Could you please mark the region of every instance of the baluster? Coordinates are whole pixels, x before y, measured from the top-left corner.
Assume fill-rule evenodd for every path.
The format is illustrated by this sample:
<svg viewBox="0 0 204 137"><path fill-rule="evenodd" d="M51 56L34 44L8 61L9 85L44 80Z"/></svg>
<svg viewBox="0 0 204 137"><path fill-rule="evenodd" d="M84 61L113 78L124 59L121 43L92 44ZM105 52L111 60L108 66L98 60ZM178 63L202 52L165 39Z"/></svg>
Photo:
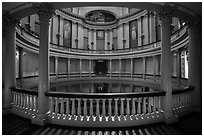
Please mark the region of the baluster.
<svg viewBox="0 0 204 137"><path fill-rule="evenodd" d="M176 112L179 108L179 96L175 95L175 106Z"/></svg>
<svg viewBox="0 0 204 137"><path fill-rule="evenodd" d="M106 108L105 103L106 99L102 99L102 104L103 102L102 109L102 121L106 121Z"/></svg>
<svg viewBox="0 0 204 137"><path fill-rule="evenodd" d="M54 98L53 97L49 97L50 102L49 107L50 114L52 117L54 110Z"/></svg>
<svg viewBox="0 0 204 137"><path fill-rule="evenodd" d="M186 109L186 94L184 94L183 97L183 102L184 112Z"/></svg>
<svg viewBox="0 0 204 137"><path fill-rule="evenodd" d="M27 99L27 109L30 114L30 95L28 93L27 97L28 101Z"/></svg>
<svg viewBox="0 0 204 137"><path fill-rule="evenodd" d="M149 97L148 100L148 113L150 117L151 114L151 103L152 97Z"/></svg>
<svg viewBox="0 0 204 137"><path fill-rule="evenodd" d="M28 113L28 96L30 95L26 94L25 95L25 113Z"/></svg>
<svg viewBox="0 0 204 137"><path fill-rule="evenodd" d="M89 99L90 103L90 109L89 113L90 111L90 116L89 120L92 121L93 121L93 99Z"/></svg>
<svg viewBox="0 0 204 137"><path fill-rule="evenodd" d="M58 103L58 99L59 98L55 97L55 116L59 117L58 116L59 108Z"/></svg>
<svg viewBox="0 0 204 137"><path fill-rule="evenodd" d="M64 114L64 100L65 99L61 98L60 99L61 104L60 102L61 106L60 111L61 115L61 118L63 118Z"/></svg>
<svg viewBox="0 0 204 137"><path fill-rule="evenodd" d="M96 99L96 121L99 121L100 113L99 107L99 103L100 99Z"/></svg>
<svg viewBox="0 0 204 137"><path fill-rule="evenodd" d="M23 109L23 100L24 102L23 97L23 93L20 93L21 102L20 105L21 109Z"/></svg>
<svg viewBox="0 0 204 137"><path fill-rule="evenodd" d="M132 99L128 98L126 100L126 116L127 120L130 120L130 108L129 101Z"/></svg>
<svg viewBox="0 0 204 137"><path fill-rule="evenodd" d="M30 110L32 114L32 111L34 111L34 106L33 95L30 95Z"/></svg>
<svg viewBox="0 0 204 137"><path fill-rule="evenodd" d="M19 93L15 92L15 99L16 97L15 102L15 109L17 109L18 105L18 94Z"/></svg>
<svg viewBox="0 0 204 137"><path fill-rule="evenodd" d="M84 108L83 113L84 117L83 120L86 121L87 121L87 99L83 99L84 103Z"/></svg>
<svg viewBox="0 0 204 137"><path fill-rule="evenodd" d="M138 98L138 104L136 105L138 105L137 109L137 113L140 118L141 112L141 102L142 98Z"/></svg>
<svg viewBox="0 0 204 137"><path fill-rule="evenodd" d="M27 94L24 94L24 108L26 112L27 104Z"/></svg>
<svg viewBox="0 0 204 137"><path fill-rule="evenodd" d="M34 96L34 109L36 113L38 108L37 107L38 103L37 105L38 102L37 101L37 96Z"/></svg>
<svg viewBox="0 0 204 137"><path fill-rule="evenodd" d="M16 106L16 92L13 91L12 94L13 92L13 101L12 108L15 108Z"/></svg>
<svg viewBox="0 0 204 137"><path fill-rule="evenodd" d="M136 98L132 98L132 118L135 119L136 109L135 104Z"/></svg>
<svg viewBox="0 0 204 137"><path fill-rule="evenodd" d="M80 121L81 119L81 99L77 99L78 103L77 112L77 120Z"/></svg>
<svg viewBox="0 0 204 137"><path fill-rule="evenodd" d="M121 101L120 114L120 120L123 121L124 119L124 102L125 98L121 98L120 101Z"/></svg>
<svg viewBox="0 0 204 137"><path fill-rule="evenodd" d="M16 103L15 100L16 102L15 95L16 94L13 90L12 94L13 92L13 99L12 108L14 108Z"/></svg>
<svg viewBox="0 0 204 137"><path fill-rule="evenodd" d="M108 107L108 121L112 121L112 116L111 118L112 114L112 108L111 103L112 99L108 99L109 104Z"/></svg>
<svg viewBox="0 0 204 137"><path fill-rule="evenodd" d="M114 115L114 121L118 121L118 100L120 99L116 98L113 100L115 100L115 104Z"/></svg>
<svg viewBox="0 0 204 137"><path fill-rule="evenodd" d="M24 111L26 111L26 107L27 107L26 103L27 99L26 98L26 94L23 94L23 107Z"/></svg>
<svg viewBox="0 0 204 137"><path fill-rule="evenodd" d="M66 119L69 119L70 113L69 98L66 98Z"/></svg>
<svg viewBox="0 0 204 137"><path fill-rule="evenodd" d="M154 97L153 100L153 110L155 116L156 114L156 103L157 97Z"/></svg>
<svg viewBox="0 0 204 137"><path fill-rule="evenodd" d="M182 112L183 106L183 97L184 96L180 95L180 108Z"/></svg>
<svg viewBox="0 0 204 137"><path fill-rule="evenodd" d="M18 106L17 104L18 108L19 110L21 106L21 97L20 93L17 93L18 99Z"/></svg>
<svg viewBox="0 0 204 137"><path fill-rule="evenodd" d="M71 119L74 120L75 118L75 112L76 114L75 105L75 99L73 98L71 98L72 103L72 107L71 116L72 114Z"/></svg>
<svg viewBox="0 0 204 137"><path fill-rule="evenodd" d="M158 111L160 114L161 110L161 97L159 95L158 100Z"/></svg>
<svg viewBox="0 0 204 137"><path fill-rule="evenodd" d="M185 110L187 110L187 106L188 102L187 100L188 94L185 94L185 103L184 107L185 105Z"/></svg>
<svg viewBox="0 0 204 137"><path fill-rule="evenodd" d="M148 98L144 97L143 98L143 108L142 112L143 110L142 114L143 112L143 117L146 117L146 99Z"/></svg>

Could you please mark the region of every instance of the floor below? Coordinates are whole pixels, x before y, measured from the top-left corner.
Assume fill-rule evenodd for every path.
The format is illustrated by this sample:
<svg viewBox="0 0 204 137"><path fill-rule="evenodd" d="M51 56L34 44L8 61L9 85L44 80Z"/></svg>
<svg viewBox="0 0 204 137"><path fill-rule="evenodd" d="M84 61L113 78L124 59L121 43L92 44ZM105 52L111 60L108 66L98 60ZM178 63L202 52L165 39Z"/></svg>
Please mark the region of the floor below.
<svg viewBox="0 0 204 137"><path fill-rule="evenodd" d="M87 128L71 127L55 125L51 125L49 124L43 127L32 124L31 125L31 120L26 119L15 115L11 114L4 116L3 114L2 119L2 134L5 135L201 135L202 133L202 114L196 113L192 113L188 115L187 116L181 117L177 123L168 125L164 123L159 123L148 125L120 128Z"/></svg>

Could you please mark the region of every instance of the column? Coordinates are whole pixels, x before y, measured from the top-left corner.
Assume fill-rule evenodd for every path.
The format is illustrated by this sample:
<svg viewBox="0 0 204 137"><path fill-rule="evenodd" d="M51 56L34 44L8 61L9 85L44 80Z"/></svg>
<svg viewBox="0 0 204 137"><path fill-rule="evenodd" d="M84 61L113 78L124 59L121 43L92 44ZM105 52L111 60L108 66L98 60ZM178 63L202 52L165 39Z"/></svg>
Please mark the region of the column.
<svg viewBox="0 0 204 137"><path fill-rule="evenodd" d="M145 79L146 69L146 59L147 58L143 57L143 79Z"/></svg>
<svg viewBox="0 0 204 137"><path fill-rule="evenodd" d="M80 77L82 77L82 60L81 58L79 63L80 71Z"/></svg>
<svg viewBox="0 0 204 137"><path fill-rule="evenodd" d="M107 45L108 41L108 32L109 31L105 30L105 45L104 43L105 47L105 50L108 50L108 43Z"/></svg>
<svg viewBox="0 0 204 137"><path fill-rule="evenodd" d="M117 44L118 48L116 49L122 49L123 47L123 24L120 24L118 27L118 36L117 38L118 42L118 46ZM116 45L115 44L115 46L116 46Z"/></svg>
<svg viewBox="0 0 204 137"><path fill-rule="evenodd" d="M155 23L155 19L154 12L150 12L150 43L157 41L156 40L156 32Z"/></svg>
<svg viewBox="0 0 204 137"><path fill-rule="evenodd" d="M96 30L93 30L93 49L96 50L97 49L96 46Z"/></svg>
<svg viewBox="0 0 204 137"><path fill-rule="evenodd" d="M167 5L160 14L161 20L162 33L161 40L161 61L162 65L161 72L161 90L166 92L166 94L163 100L165 119L166 124L167 123L171 123L175 122L174 116L173 113L173 109L172 90L172 84L171 80L172 72L172 60L171 43L171 26L172 16L172 12L169 6Z"/></svg>
<svg viewBox="0 0 204 137"><path fill-rule="evenodd" d="M92 50L91 41L92 43L92 36L91 31L92 30L88 29L88 41L89 49Z"/></svg>
<svg viewBox="0 0 204 137"><path fill-rule="evenodd" d="M91 77L91 58L89 61L89 77Z"/></svg>
<svg viewBox="0 0 204 137"><path fill-rule="evenodd" d="M192 86L194 87L194 91L192 93L192 108L197 111L201 111L202 107L201 105L202 103L201 96L202 98L202 32L200 28L202 28L201 25L201 24L198 19L196 21L196 19L189 23L189 45L188 52L189 50L188 61L188 85Z"/></svg>
<svg viewBox="0 0 204 137"><path fill-rule="evenodd" d="M112 50L113 40L113 29L111 29L109 33L110 34L109 37L110 35L109 39L110 45L109 46L109 50Z"/></svg>
<svg viewBox="0 0 204 137"><path fill-rule="evenodd" d="M3 35L2 42L3 58L2 62L4 65L2 66L3 72L3 82L2 105L2 114L6 114L10 113L11 105L12 98L11 93L10 87L15 87L16 85L16 75L15 71L16 71L15 59L16 55L15 40L16 36L15 29L15 25L17 22L12 18L8 15L3 15L3 22L2 29L4 33L1 34Z"/></svg>
<svg viewBox="0 0 204 137"><path fill-rule="evenodd" d="M131 65L130 63L131 68L130 66L131 74L131 78L133 78L133 58L129 59L131 60Z"/></svg>
<svg viewBox="0 0 204 137"><path fill-rule="evenodd" d="M153 58L153 80L157 80L155 79L156 77L156 55L151 57Z"/></svg>
<svg viewBox="0 0 204 137"><path fill-rule="evenodd" d="M71 66L70 60L72 59L68 58L67 61L67 68L68 78L70 78L70 64Z"/></svg>
<svg viewBox="0 0 204 137"><path fill-rule="evenodd" d="M178 49L176 53L177 57L176 66L176 70L177 74L176 72L177 78L177 83L179 87L180 85L181 71L181 51L179 50Z"/></svg>
<svg viewBox="0 0 204 137"><path fill-rule="evenodd" d="M122 69L122 62L120 58L119 61L119 75L121 78L122 75L122 71L121 73Z"/></svg>
<svg viewBox="0 0 204 137"><path fill-rule="evenodd" d="M55 56L55 73L57 79L58 77L58 58L60 57Z"/></svg>
<svg viewBox="0 0 204 137"><path fill-rule="evenodd" d="M20 86L23 87L23 48L19 47L18 46L19 52L19 76L20 82Z"/></svg>
<svg viewBox="0 0 204 137"><path fill-rule="evenodd" d="M43 126L44 125L46 124L46 119L47 115L46 114L48 110L48 99L45 95L45 92L49 92L50 85L49 84L49 43L48 39L49 39L48 33L49 29L49 20L53 13L53 11L48 7L47 3L42 3L44 4L39 4L34 7L34 10L36 10L38 15L39 15L40 27L40 31L39 42L40 40L39 49L39 74L38 93L38 111L37 116L32 119L32 123Z"/></svg>
<svg viewBox="0 0 204 137"><path fill-rule="evenodd" d="M112 77L112 60L108 60L110 61L110 69L109 67L110 71L110 77Z"/></svg>

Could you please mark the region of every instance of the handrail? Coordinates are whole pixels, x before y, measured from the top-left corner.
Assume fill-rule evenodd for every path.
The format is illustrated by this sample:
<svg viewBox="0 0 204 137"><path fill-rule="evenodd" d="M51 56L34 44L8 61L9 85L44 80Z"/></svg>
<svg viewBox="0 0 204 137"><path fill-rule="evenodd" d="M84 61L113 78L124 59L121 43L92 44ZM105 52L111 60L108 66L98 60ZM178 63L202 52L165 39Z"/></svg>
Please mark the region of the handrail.
<svg viewBox="0 0 204 137"><path fill-rule="evenodd" d="M172 91L172 95L180 94L189 92L193 90L195 88L191 86L187 86L182 89L177 89Z"/></svg>
<svg viewBox="0 0 204 137"><path fill-rule="evenodd" d="M11 87L10 89L15 92L27 94L38 96L38 91L34 90L26 89L14 87Z"/></svg>
<svg viewBox="0 0 204 137"><path fill-rule="evenodd" d="M118 97L123 98L129 98L144 97L148 97L161 96L165 96L166 93L163 91L159 91L157 92L150 92L134 93L73 93L57 92L46 92L45 94L46 96L57 97L76 98L120 98Z"/></svg>

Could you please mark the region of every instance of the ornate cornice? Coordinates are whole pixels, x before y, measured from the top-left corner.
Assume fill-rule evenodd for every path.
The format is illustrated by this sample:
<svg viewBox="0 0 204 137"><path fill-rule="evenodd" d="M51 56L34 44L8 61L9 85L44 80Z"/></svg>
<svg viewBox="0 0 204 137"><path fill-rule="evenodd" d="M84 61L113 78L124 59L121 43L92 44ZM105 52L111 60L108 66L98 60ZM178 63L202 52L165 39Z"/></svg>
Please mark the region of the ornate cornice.
<svg viewBox="0 0 204 137"><path fill-rule="evenodd" d="M160 9L162 10L155 15L160 19L162 23L171 23L172 21L173 13L173 11L174 13L173 8L172 9L168 3L166 3L162 9Z"/></svg>
<svg viewBox="0 0 204 137"><path fill-rule="evenodd" d="M47 3L34 3L33 6L34 12L35 10L37 14L38 14L41 21L46 21L50 19L54 14L54 9Z"/></svg>

